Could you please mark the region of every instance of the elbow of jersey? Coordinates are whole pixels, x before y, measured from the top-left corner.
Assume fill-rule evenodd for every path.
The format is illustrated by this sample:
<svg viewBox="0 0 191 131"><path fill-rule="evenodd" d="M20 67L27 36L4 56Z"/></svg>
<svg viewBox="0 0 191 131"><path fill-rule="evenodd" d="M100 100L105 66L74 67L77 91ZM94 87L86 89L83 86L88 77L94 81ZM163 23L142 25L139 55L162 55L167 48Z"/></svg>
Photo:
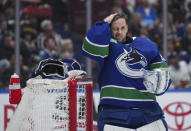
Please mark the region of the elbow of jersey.
<svg viewBox="0 0 191 131"><path fill-rule="evenodd" d="M87 39L93 43L100 45L108 45L111 37L110 31L110 27L108 23L106 22L98 21L93 27L89 29L87 35Z"/></svg>

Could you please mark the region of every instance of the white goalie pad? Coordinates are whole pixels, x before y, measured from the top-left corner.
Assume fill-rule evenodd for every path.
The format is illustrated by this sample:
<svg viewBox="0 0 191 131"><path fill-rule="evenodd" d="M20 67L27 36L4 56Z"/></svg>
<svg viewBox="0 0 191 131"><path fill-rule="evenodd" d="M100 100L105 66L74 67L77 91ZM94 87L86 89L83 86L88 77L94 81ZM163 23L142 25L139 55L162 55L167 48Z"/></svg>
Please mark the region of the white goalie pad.
<svg viewBox="0 0 191 131"><path fill-rule="evenodd" d="M162 121L163 120L158 120L156 121L151 123L143 126L139 128L135 129L133 129L121 127L111 125L107 125L107 123L104 127L104 131L166 131L166 129Z"/></svg>
<svg viewBox="0 0 191 131"><path fill-rule="evenodd" d="M165 92L168 87L170 80L170 74L167 68L158 68L160 69L156 69L152 71L145 71L143 77L144 81L143 79L143 82L148 91L155 94L160 94Z"/></svg>
<svg viewBox="0 0 191 131"><path fill-rule="evenodd" d="M121 127L111 125L107 125L107 123L104 127L104 131L135 131L137 130L133 129Z"/></svg>
<svg viewBox="0 0 191 131"><path fill-rule="evenodd" d="M162 121L163 120L158 120L156 121L151 123L143 126L141 127L136 129L136 131L166 131L166 129Z"/></svg>

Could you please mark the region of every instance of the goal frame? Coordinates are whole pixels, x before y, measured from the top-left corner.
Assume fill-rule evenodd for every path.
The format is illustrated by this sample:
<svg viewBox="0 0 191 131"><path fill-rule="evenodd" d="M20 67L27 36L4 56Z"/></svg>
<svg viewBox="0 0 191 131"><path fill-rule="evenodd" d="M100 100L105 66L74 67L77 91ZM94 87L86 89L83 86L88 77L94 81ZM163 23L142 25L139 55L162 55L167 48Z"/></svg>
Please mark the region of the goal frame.
<svg viewBox="0 0 191 131"><path fill-rule="evenodd" d="M93 83L91 78L70 78L65 81L67 83L68 97L68 125L66 129L65 127L65 131L76 131L78 130L78 127L81 131L82 127L84 131L92 131L93 129ZM26 115L32 111L30 110L26 110L25 112L25 107L29 108L29 109L33 108L30 102L33 98L33 93L37 93L37 97L39 94L35 90L36 89L43 93L44 93L47 89L49 93L49 88L51 90L51 87L49 86L47 88L43 88L42 83L43 85L43 81L47 81L50 85L51 81L45 80L41 79L43 80L39 80L41 85L35 86L28 85L24 91L21 101L18 106L9 123L8 124L6 131L11 131L14 129L18 131L19 131L22 124L22 121L29 121L30 118L32 124L30 128L29 126L29 130L33 130L34 128L34 122L29 115L29 117ZM56 81L52 81L54 85L57 81L59 83L58 87L59 85L63 82L60 83L59 80L54 80ZM62 124L61 126L56 129L62 129ZM32 89L34 88L34 92L30 89ZM53 87L54 92L56 92ZM33 110L33 114L34 112L36 110ZM84 113L84 118L82 113ZM37 83L38 85L38 81L37 79ZM82 92L79 90L83 90ZM81 99L81 95L83 96ZM35 80L34 83L36 83ZM32 82L33 84L33 79ZM40 88L37 87L39 86ZM63 92L58 92L61 93ZM84 96L84 101L83 99Z"/></svg>
<svg viewBox="0 0 191 131"><path fill-rule="evenodd" d="M92 79L90 78L72 78L68 81L69 89L69 111L70 109L69 116L69 131L77 131L77 88L75 88L79 85L85 85L86 93L86 131L92 131L93 129L93 86Z"/></svg>

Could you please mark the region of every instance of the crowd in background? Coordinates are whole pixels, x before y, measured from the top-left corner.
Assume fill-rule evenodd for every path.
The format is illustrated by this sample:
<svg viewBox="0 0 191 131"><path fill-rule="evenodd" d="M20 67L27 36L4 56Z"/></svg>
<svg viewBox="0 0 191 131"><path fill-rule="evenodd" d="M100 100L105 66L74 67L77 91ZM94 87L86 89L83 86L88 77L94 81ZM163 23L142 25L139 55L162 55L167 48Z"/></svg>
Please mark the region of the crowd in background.
<svg viewBox="0 0 191 131"><path fill-rule="evenodd" d="M21 0L20 15L20 28L21 32L20 47L20 54L21 86L24 87L27 81L32 75L39 61L48 58L76 58L82 65L83 69L85 69L85 59L81 54L81 47L86 31L85 26L86 22L85 18L86 14L85 5L85 0ZM176 89L187 89L191 88L191 0L168 0L168 45L168 57L167 59L172 80L173 80L173 85L169 88ZM163 32L162 0L92 0L92 25L97 20L101 20L108 15L115 12L124 13L128 16L128 20L129 34L132 36L139 36L148 38L155 42L162 55L163 41L162 42ZM0 0L0 90L4 89L8 89L9 80L14 71L14 64L15 60L14 56L15 46L15 0ZM97 66L93 63L93 79L96 80L97 72ZM97 87L95 83L95 88Z"/></svg>

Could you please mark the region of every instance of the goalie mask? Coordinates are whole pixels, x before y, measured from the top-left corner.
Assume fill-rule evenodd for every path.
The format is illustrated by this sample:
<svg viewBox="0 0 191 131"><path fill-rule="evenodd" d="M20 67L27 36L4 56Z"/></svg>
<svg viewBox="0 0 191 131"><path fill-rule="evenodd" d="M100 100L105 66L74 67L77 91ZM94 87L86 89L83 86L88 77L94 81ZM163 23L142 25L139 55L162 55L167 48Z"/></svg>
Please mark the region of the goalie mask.
<svg viewBox="0 0 191 131"><path fill-rule="evenodd" d="M44 79L56 79L60 80L65 79L68 77L68 68L67 70L68 65L61 60L48 59L42 60L39 64L35 72L35 76L33 77L40 76Z"/></svg>

